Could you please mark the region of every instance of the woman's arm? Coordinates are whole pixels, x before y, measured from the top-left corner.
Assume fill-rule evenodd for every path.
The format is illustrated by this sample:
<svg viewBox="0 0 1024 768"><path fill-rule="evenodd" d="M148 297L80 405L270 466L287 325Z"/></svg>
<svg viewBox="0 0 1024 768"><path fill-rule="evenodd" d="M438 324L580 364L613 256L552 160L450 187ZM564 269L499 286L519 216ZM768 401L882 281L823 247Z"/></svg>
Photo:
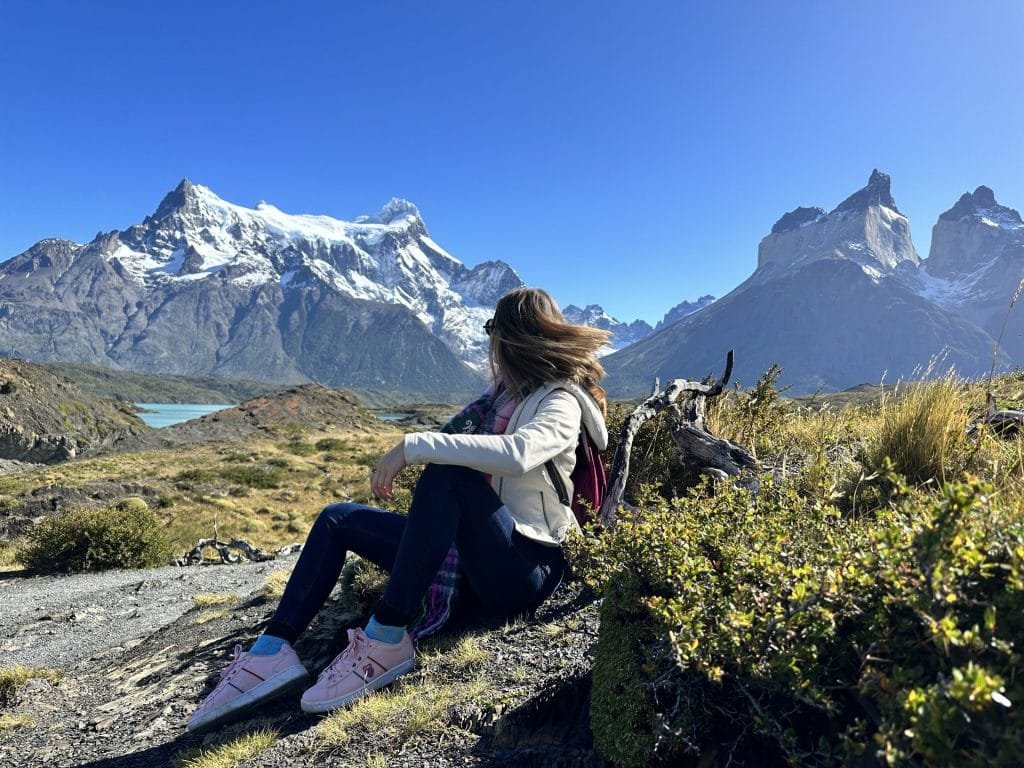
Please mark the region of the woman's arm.
<svg viewBox="0 0 1024 768"><path fill-rule="evenodd" d="M518 476L530 471L562 452L578 439L581 417L580 405L572 393L564 390L554 390L542 400L534 416L517 427L514 432L501 435L418 433L406 435L403 441L403 458L409 463L433 463L465 466L491 474Z"/></svg>

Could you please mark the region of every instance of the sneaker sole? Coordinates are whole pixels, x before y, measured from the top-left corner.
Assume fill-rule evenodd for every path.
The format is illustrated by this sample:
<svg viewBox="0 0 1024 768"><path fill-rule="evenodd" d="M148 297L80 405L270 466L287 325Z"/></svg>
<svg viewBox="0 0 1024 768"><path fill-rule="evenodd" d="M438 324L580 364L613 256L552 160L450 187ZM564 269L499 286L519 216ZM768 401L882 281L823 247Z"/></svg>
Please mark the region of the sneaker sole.
<svg viewBox="0 0 1024 768"><path fill-rule="evenodd" d="M302 710L308 713L325 713L348 705L366 694L379 689L393 682L400 676L412 670L415 665L415 657L396 666L356 691L329 700L312 702L303 699L300 704Z"/></svg>
<svg viewBox="0 0 1024 768"><path fill-rule="evenodd" d="M217 709L211 711L196 721L190 721L185 728L189 732L195 732L212 727L233 716L241 714L247 710L270 700L274 697L285 693L295 684L308 677L308 672L302 665L287 668Z"/></svg>

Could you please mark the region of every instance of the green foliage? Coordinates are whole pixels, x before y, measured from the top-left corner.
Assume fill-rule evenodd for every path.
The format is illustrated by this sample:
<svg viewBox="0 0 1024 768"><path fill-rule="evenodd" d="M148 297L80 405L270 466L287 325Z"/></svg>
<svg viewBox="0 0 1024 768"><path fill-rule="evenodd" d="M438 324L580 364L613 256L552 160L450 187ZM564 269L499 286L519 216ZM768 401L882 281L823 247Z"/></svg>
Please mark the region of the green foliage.
<svg viewBox="0 0 1024 768"><path fill-rule="evenodd" d="M325 438L317 441L314 445L315 449L322 452L328 451L337 452L347 450L352 447L349 442L343 439L335 438Z"/></svg>
<svg viewBox="0 0 1024 768"><path fill-rule="evenodd" d="M58 517L47 518L30 531L16 557L28 570L39 573L97 571L119 568L142 568L165 564L171 550L159 522L142 499L127 499L113 507L97 510L75 510Z"/></svg>
<svg viewBox="0 0 1024 768"><path fill-rule="evenodd" d="M281 444L281 449L296 456L310 456L317 452L317 448L313 444L301 439L294 439Z"/></svg>
<svg viewBox="0 0 1024 768"><path fill-rule="evenodd" d="M1016 766L1024 757L1024 663L1015 645L1024 634L1024 521L1016 504L1000 506L988 486L974 479L944 486L939 497L901 487L897 506L855 519L793 488L766 483L756 501L743 491L720 486L712 496L706 487L623 520L614 530L592 537L577 560L577 569L606 596L595 662L592 720L596 745L621 765L683 764L686 756L727 754L758 765L814 765L887 764Z"/></svg>
<svg viewBox="0 0 1024 768"><path fill-rule="evenodd" d="M774 364L761 375L751 390L736 389L709 402L707 420L713 433L744 446L756 457L762 458L779 450L779 441L784 431L786 419L790 416L790 407L781 397L777 382L783 370L778 364Z"/></svg>

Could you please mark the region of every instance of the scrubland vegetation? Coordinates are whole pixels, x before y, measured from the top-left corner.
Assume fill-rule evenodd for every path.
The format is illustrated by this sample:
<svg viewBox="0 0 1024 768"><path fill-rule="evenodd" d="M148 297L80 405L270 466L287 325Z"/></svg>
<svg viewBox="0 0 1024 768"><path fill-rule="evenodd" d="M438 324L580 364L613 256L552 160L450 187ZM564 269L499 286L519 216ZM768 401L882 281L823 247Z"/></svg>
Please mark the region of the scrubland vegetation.
<svg viewBox="0 0 1024 768"><path fill-rule="evenodd" d="M984 412L985 386L948 379L894 388L878 400L837 410L820 402L802 403L780 399L770 372L751 390L731 393L712 408L712 430L754 450L766 470L757 498L726 482L683 490L675 482L668 436L653 423L634 448L639 470L629 489L636 507L612 531L591 530L576 552L581 573L604 597L600 638L595 660L592 724L598 749L623 766L740 763L763 765L1020 765L1024 760L1024 673L1019 646L1024 633L1024 447L1020 437L1000 437L982 429L968 440L968 421ZM1000 405L1018 405L1024 397L1024 377L1013 374L994 383Z"/></svg>
<svg viewBox="0 0 1024 768"><path fill-rule="evenodd" d="M834 407L826 395L790 401L777 390L775 369L749 389L731 391L710 405L710 431L748 447L764 468L758 495L752 496L733 483L681 477L667 429L655 418L637 436L627 497L631 505L613 529L592 528L571 544L576 574L603 599L593 678L591 720L596 748L618 765L952 765L1013 766L1024 764L1024 667L1019 650L1024 624L1024 440L980 429L968 436L968 422L984 412L986 386L949 377L923 384L901 384ZM342 435L285 430L275 439L239 446L113 455L0 479L0 503L12 504L39 486L84 487L102 480L148 490L141 499L59 519L84 530L83 521L149 514L150 524L134 523L152 537L138 548L182 552L206 535L241 536L266 549L301 539L321 506L339 499L368 500L369 468L399 435L383 427L379 434ZM437 721L436 711L484 694L478 671L481 657L471 638L450 653L430 657L406 683L323 721L318 738L330 750L387 722L401 738L428 733ZM39 570L48 557L65 569L83 569L56 555L69 532L42 524L15 552L19 561ZM370 605L383 584L372 568L346 569L349 590ZM991 384L1000 407L1018 407L1024 400L1024 376L1014 373ZM405 509L416 472L406 470L394 509ZM616 404L609 417L613 434L630 408ZM217 595L202 596L204 610L228 610ZM190 765L216 765L213 755L200 755Z"/></svg>
<svg viewBox="0 0 1024 768"><path fill-rule="evenodd" d="M35 572L100 570L165 564L171 554L181 555L203 538L244 538L259 548L270 549L302 540L321 508L339 500L369 501L369 471L378 457L397 440L400 433L383 427L380 432L337 436L295 428L281 430L280 438L254 441L245 445L202 445L176 450L117 453L0 477L0 505L15 507L39 489L56 489L86 497L97 485L132 496L98 508L77 509L43 520L25 539L0 550L0 569L16 561ZM407 472L394 507L399 508L408 502L411 470Z"/></svg>

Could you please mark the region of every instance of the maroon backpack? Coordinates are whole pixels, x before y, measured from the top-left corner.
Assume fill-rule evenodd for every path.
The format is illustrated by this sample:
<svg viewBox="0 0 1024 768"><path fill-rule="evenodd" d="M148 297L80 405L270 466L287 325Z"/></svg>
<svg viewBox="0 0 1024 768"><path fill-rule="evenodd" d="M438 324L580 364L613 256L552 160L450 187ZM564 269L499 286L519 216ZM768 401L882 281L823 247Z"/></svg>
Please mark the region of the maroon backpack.
<svg viewBox="0 0 1024 768"><path fill-rule="evenodd" d="M576 448L576 463L570 477L574 490L574 497L570 503L565 485L552 460L545 463L545 467L563 505L570 506L578 522L582 526L592 520L600 508L606 494L607 486L607 478L600 451L585 429L581 429Z"/></svg>

